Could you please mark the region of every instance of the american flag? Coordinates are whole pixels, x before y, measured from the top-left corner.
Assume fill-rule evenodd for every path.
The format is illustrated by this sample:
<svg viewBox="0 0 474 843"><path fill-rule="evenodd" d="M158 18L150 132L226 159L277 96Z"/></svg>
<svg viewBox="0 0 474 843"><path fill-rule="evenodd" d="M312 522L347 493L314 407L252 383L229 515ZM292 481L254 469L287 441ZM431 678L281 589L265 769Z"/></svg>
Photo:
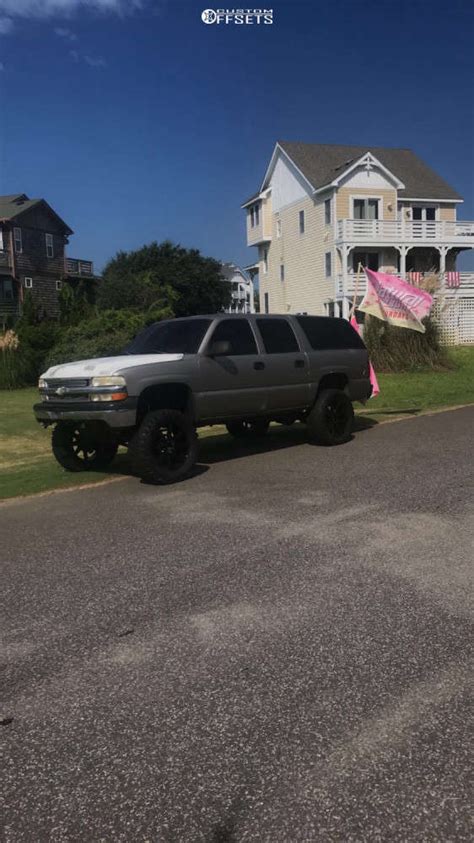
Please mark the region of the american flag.
<svg viewBox="0 0 474 843"><path fill-rule="evenodd" d="M446 286L449 288L460 288L460 273L457 271L448 271L446 274Z"/></svg>
<svg viewBox="0 0 474 843"><path fill-rule="evenodd" d="M415 284L420 284L422 280L423 274L422 272L418 272L412 271L408 273L408 276L410 283Z"/></svg>

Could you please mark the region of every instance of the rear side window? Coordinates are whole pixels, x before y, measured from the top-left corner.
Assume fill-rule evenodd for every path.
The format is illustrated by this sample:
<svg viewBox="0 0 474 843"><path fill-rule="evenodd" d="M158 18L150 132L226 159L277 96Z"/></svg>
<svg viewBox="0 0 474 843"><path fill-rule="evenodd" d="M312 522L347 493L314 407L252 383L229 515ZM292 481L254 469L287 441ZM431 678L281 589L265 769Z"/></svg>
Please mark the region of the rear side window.
<svg viewBox="0 0 474 843"><path fill-rule="evenodd" d="M252 330L248 321L244 319L236 318L221 321L217 326L212 336L211 342L226 341L230 342L231 348L230 355L246 355L257 354L257 348L255 339Z"/></svg>
<svg viewBox="0 0 474 843"><path fill-rule="evenodd" d="M258 328L262 337L266 353L271 354L295 352L299 350L297 339L291 326L287 320L283 319L275 319L257 319Z"/></svg>
<svg viewBox="0 0 474 843"><path fill-rule="evenodd" d="M342 349L365 349L365 345L360 337L347 320L343 319L327 317L298 316L296 317L308 340L311 346L315 350Z"/></svg>

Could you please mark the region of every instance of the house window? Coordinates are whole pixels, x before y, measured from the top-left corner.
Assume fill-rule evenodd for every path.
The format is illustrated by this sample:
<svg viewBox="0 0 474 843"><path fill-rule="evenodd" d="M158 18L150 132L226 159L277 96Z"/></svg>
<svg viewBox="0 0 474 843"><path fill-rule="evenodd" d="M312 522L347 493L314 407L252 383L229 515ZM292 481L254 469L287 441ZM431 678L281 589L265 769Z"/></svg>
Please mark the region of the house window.
<svg viewBox="0 0 474 843"><path fill-rule="evenodd" d="M46 254L48 258L53 258L54 256L53 239L53 235L48 233L45 234L46 248Z"/></svg>
<svg viewBox="0 0 474 843"><path fill-rule="evenodd" d="M412 219L415 221L436 221L436 208L431 206L432 207L424 206L414 206L412 210Z"/></svg>
<svg viewBox="0 0 474 843"><path fill-rule="evenodd" d="M60 280L56 280L55 285L56 283L56 290L59 291L61 290L62 286L62 281Z"/></svg>
<svg viewBox="0 0 474 843"><path fill-rule="evenodd" d="M299 213L299 232L300 234L304 234L305 230L305 214L304 210L300 210Z"/></svg>
<svg viewBox="0 0 474 843"><path fill-rule="evenodd" d="M325 222L326 226L331 224L331 200L330 198L325 200L324 206Z"/></svg>
<svg viewBox="0 0 474 843"><path fill-rule="evenodd" d="M282 232L282 224L281 219L278 219L276 222L276 235L278 239L281 238Z"/></svg>
<svg viewBox="0 0 474 843"><path fill-rule="evenodd" d="M332 271L332 259L331 252L326 252L325 255L325 275L327 278L331 277Z"/></svg>
<svg viewBox="0 0 474 843"><path fill-rule="evenodd" d="M250 224L252 228L258 226L260 221L259 218L259 210L260 212L259 204L254 204L249 207L250 219Z"/></svg>
<svg viewBox="0 0 474 843"><path fill-rule="evenodd" d="M31 289L33 286L33 279L30 277L25 277L24 280L24 285L26 289Z"/></svg>
<svg viewBox="0 0 474 843"><path fill-rule="evenodd" d="M353 207L354 219L359 220L379 220L379 199L367 198L369 199L353 199Z"/></svg>
<svg viewBox="0 0 474 843"><path fill-rule="evenodd" d="M283 282L285 281L285 266L282 264L280 264L280 281Z"/></svg>
<svg viewBox="0 0 474 843"><path fill-rule="evenodd" d="M22 254L22 233L21 228L14 227L14 246L16 254Z"/></svg>
<svg viewBox="0 0 474 843"><path fill-rule="evenodd" d="M377 272L379 268L379 253L369 252L364 252L355 250L352 254L352 264L353 272L357 272L360 263L363 267Z"/></svg>
<svg viewBox="0 0 474 843"><path fill-rule="evenodd" d="M13 286L13 279L9 277L5 277L2 279L0 279L0 301L13 301L14 297Z"/></svg>
<svg viewBox="0 0 474 843"><path fill-rule="evenodd" d="M269 295L270 294L266 293L264 295L264 312L268 314L269 312Z"/></svg>
<svg viewBox="0 0 474 843"><path fill-rule="evenodd" d="M268 248L269 247L265 246L262 251L263 271L264 274L267 274L268 270Z"/></svg>

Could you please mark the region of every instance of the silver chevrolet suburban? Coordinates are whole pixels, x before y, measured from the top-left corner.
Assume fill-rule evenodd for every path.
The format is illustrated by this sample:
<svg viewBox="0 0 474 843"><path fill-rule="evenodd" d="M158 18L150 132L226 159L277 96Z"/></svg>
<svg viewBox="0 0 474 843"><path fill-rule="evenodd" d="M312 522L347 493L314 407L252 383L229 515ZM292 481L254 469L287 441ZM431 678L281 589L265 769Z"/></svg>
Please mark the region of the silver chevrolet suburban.
<svg viewBox="0 0 474 843"><path fill-rule="evenodd" d="M43 426L53 425L52 448L57 461L69 471L101 470L112 461L120 444L128 446L135 473L151 483L171 483L188 475L197 459L197 427L223 423L234 437L263 436L272 421L288 425L297 420L305 422L311 438L325 445L343 444L350 436L353 420L352 401L365 401L371 395L368 354L359 334L343 319L302 315L237 315L219 314L161 321L146 328L119 355L52 366L39 380L41 402L34 406L35 417Z"/></svg>

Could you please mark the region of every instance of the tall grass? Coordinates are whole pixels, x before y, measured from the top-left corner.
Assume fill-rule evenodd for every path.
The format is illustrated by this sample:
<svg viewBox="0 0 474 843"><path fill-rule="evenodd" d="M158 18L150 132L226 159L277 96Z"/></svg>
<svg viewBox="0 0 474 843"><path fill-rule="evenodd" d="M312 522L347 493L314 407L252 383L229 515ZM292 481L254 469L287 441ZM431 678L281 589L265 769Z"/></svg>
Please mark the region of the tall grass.
<svg viewBox="0 0 474 843"><path fill-rule="evenodd" d="M440 335L438 326L431 317L424 318L425 334L410 329L395 327L374 317L368 316L364 324L364 341L368 349L371 360L375 368L381 371L392 372L402 372L426 369L444 369L452 367L447 351L440 343Z"/></svg>

